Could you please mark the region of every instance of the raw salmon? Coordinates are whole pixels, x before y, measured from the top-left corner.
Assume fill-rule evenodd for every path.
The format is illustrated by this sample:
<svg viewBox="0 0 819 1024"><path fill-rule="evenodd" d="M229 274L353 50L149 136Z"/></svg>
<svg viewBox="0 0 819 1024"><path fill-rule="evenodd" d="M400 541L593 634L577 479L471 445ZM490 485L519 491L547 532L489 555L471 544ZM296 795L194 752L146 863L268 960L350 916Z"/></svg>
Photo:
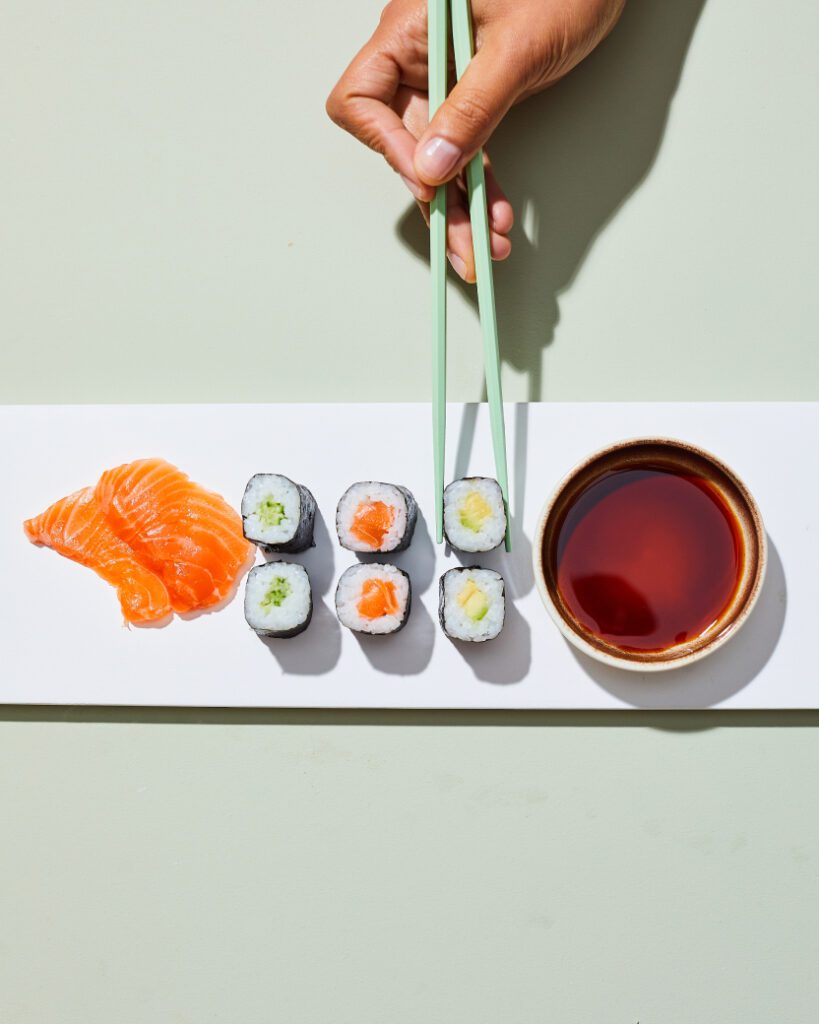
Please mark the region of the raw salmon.
<svg viewBox="0 0 819 1024"><path fill-rule="evenodd" d="M161 579L138 561L133 550L114 533L102 515L92 488L85 488L56 502L40 515L24 522L25 533L33 543L49 547L68 558L92 569L101 577L116 588L124 617L128 623L148 623L161 621L171 614L171 605L168 592Z"/></svg>
<svg viewBox="0 0 819 1024"><path fill-rule="evenodd" d="M162 459L155 458L132 462L103 472L94 492L102 514L115 534L131 547L140 561L158 575L167 587L174 610L184 612L211 607L227 597L243 569L250 564L255 548L243 537L241 517L220 496L191 481L185 473Z"/></svg>
<svg viewBox="0 0 819 1024"><path fill-rule="evenodd" d="M358 506L350 527L350 532L363 543L368 544L378 551L382 546L386 535L392 526L395 516L395 509L381 500L361 502Z"/></svg>
<svg viewBox="0 0 819 1024"><path fill-rule="evenodd" d="M388 615L394 615L398 613L400 607L396 596L395 584L391 581L380 578L369 578L363 582L360 599L357 604L357 610L362 617L373 620Z"/></svg>

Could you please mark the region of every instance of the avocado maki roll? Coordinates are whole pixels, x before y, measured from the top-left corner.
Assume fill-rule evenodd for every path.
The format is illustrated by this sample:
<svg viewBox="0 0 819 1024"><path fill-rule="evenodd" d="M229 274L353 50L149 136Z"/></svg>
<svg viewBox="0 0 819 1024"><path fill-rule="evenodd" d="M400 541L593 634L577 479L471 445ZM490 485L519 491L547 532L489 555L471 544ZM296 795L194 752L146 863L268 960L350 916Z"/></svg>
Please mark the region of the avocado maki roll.
<svg viewBox="0 0 819 1024"><path fill-rule="evenodd" d="M339 579L335 599L338 618L342 625L355 632L373 635L386 635L398 632L408 621L411 603L411 588L409 576L399 568L388 564L357 564L346 570Z"/></svg>
<svg viewBox="0 0 819 1024"><path fill-rule="evenodd" d="M247 484L241 504L244 537L269 552L288 553L299 553L314 545L313 537L316 503L312 493L305 487L280 474L259 473L253 476Z"/></svg>
<svg viewBox="0 0 819 1024"><path fill-rule="evenodd" d="M365 481L352 484L339 501L336 516L336 526L340 544L349 550L360 552L398 552L406 549L410 544L417 520L417 505L411 492L403 486L373 481Z"/></svg>
<svg viewBox="0 0 819 1024"><path fill-rule="evenodd" d="M506 510L501 488L495 479L481 477L466 477L450 483L444 491L444 531L451 547L461 551L472 553L489 551L499 546L505 537L507 526Z"/></svg>
<svg viewBox="0 0 819 1024"><path fill-rule="evenodd" d="M312 593L308 574L305 568L298 564L280 561L262 564L254 567L248 575L245 590L244 610L246 621L257 634L264 637L283 639L294 637L306 629L312 617Z"/></svg>
<svg viewBox="0 0 819 1024"><path fill-rule="evenodd" d="M495 571L478 567L458 567L449 570L441 576L439 588L439 618L444 633L452 639L470 642L483 642L496 638L503 628L505 617L505 591L503 577Z"/></svg>

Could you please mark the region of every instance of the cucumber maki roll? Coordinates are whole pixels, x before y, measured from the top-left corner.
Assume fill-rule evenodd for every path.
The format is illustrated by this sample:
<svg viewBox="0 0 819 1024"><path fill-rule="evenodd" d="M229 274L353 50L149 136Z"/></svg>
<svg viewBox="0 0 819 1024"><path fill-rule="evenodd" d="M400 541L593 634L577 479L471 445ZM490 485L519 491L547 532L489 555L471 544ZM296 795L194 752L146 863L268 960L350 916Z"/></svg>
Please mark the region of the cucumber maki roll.
<svg viewBox="0 0 819 1024"><path fill-rule="evenodd" d="M387 564L357 564L346 570L339 579L335 599L338 618L342 625L355 632L373 635L386 635L398 632L407 622L411 604L411 588L409 576L397 567Z"/></svg>
<svg viewBox="0 0 819 1024"><path fill-rule="evenodd" d="M295 483L287 477L277 474L260 473L253 476L247 484L241 504L244 537L268 552L291 553L301 552L314 545L313 538L316 503L312 493L305 487Z"/></svg>
<svg viewBox="0 0 819 1024"><path fill-rule="evenodd" d="M254 567L248 575L245 590L244 611L247 622L256 633L262 637L285 639L296 636L306 629L312 617L312 596L310 582L306 569L299 564L284 562L271 562Z"/></svg>
<svg viewBox="0 0 819 1024"><path fill-rule="evenodd" d="M468 477L451 482L444 491L444 530L448 541L452 548L471 553L489 551L499 546L503 540L507 529L506 511L500 486L495 479L480 477Z"/></svg>
<svg viewBox="0 0 819 1024"><path fill-rule="evenodd" d="M443 632L452 639L470 642L483 642L496 638L503 628L505 616L505 591L503 577L495 571L478 567L457 567L446 572L440 577L439 596L439 616Z"/></svg>
<svg viewBox="0 0 819 1024"><path fill-rule="evenodd" d="M336 526L340 544L349 550L360 552L398 552L407 548L410 544L417 520L417 505L413 496L407 488L393 484L371 481L357 482L350 486L339 501L336 516Z"/></svg>

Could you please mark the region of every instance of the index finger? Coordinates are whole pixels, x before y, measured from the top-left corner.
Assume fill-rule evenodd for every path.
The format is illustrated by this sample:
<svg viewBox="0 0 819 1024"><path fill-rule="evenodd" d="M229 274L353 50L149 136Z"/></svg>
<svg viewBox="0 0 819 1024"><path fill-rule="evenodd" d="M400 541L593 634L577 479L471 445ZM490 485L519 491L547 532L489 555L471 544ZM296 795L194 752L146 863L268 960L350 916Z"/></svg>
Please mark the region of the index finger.
<svg viewBox="0 0 819 1024"><path fill-rule="evenodd" d="M414 166L416 140L405 127L401 119L392 106L402 79L401 68L393 55L379 44L379 30L355 57L331 92L326 104L326 110L332 120L367 146L382 155L396 172L400 174L417 198L423 201L430 201L436 189L419 181Z"/></svg>

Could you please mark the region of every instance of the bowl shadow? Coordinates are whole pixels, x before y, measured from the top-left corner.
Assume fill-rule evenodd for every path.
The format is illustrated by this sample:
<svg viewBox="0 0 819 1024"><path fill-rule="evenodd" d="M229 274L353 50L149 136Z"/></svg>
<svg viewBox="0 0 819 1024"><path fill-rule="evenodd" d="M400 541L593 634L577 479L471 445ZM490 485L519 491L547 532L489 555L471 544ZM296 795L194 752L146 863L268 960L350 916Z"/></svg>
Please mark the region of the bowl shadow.
<svg viewBox="0 0 819 1024"><path fill-rule="evenodd" d="M750 684L764 668L778 644L784 625L787 606L787 586L783 563L773 542L768 535L768 558L766 576L755 608L737 635L712 654L689 666L664 672L640 673L603 664L584 654L569 643L570 651L582 669L595 683L620 701L632 707L649 710L701 709L713 707L727 700Z"/></svg>

